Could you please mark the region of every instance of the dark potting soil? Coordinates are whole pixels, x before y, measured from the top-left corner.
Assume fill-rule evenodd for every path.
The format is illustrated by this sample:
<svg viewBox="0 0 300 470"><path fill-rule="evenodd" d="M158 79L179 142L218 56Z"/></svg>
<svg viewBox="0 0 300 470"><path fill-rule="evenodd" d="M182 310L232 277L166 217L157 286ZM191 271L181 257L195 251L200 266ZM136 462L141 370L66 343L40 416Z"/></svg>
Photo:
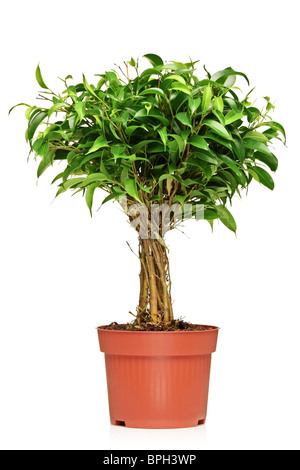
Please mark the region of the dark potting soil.
<svg viewBox="0 0 300 470"><path fill-rule="evenodd" d="M188 322L184 322L183 320L174 320L167 323L160 323L156 325L152 323L144 323L140 325L134 324L136 323L120 324L114 322L106 326L100 328L110 330L135 331L203 331L212 329L211 327L202 325L192 324Z"/></svg>

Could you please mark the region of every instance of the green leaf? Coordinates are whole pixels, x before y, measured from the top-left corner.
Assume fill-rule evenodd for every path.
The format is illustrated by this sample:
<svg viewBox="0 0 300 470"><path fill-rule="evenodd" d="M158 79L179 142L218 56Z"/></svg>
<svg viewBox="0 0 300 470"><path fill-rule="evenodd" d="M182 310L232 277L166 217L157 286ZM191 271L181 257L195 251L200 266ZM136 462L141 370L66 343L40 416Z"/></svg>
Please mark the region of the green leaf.
<svg viewBox="0 0 300 470"><path fill-rule="evenodd" d="M93 96L98 100L100 99L98 95L96 94L92 88L88 83L84 74L83 75L83 84L85 89Z"/></svg>
<svg viewBox="0 0 300 470"><path fill-rule="evenodd" d="M193 99L194 98L189 98L189 102L188 100L190 110L192 115L196 112L199 107L201 103L201 98Z"/></svg>
<svg viewBox="0 0 300 470"><path fill-rule="evenodd" d="M221 112L222 114L224 109L224 104L223 100L221 96L217 97L214 97L214 109Z"/></svg>
<svg viewBox="0 0 300 470"><path fill-rule="evenodd" d="M166 126L170 125L169 124L169 123L168 119L161 115L152 113L149 113L148 117L151 118L157 119L158 120Z"/></svg>
<svg viewBox="0 0 300 470"><path fill-rule="evenodd" d="M156 67L164 64L162 58L155 54L147 54L142 57L145 57L150 62L153 67Z"/></svg>
<svg viewBox="0 0 300 470"><path fill-rule="evenodd" d="M150 112L148 113L147 114L146 109L142 108L134 115L134 119L139 120L148 124L149 124L149 118L157 119L158 120L164 124L166 126L170 125L168 119L163 116L159 114L151 113Z"/></svg>
<svg viewBox="0 0 300 470"><path fill-rule="evenodd" d="M202 137L198 135L194 135L189 139L188 143L195 147L205 150L209 151L209 147L207 141Z"/></svg>
<svg viewBox="0 0 300 470"><path fill-rule="evenodd" d="M37 174L38 179L42 174L43 174L46 169L52 165L54 160L55 150L50 150L45 157L45 158L42 159L38 167Z"/></svg>
<svg viewBox="0 0 300 470"><path fill-rule="evenodd" d="M44 119L48 114L48 111L39 111L38 113L34 115L33 119L29 122L28 127L28 140L31 141L34 135L37 128Z"/></svg>
<svg viewBox="0 0 300 470"><path fill-rule="evenodd" d="M198 166L198 159L202 160L209 163L216 165L218 165L218 160L213 156L209 153L204 151L200 152L201 151L197 152L193 152L192 155L187 161L188 164L194 165Z"/></svg>
<svg viewBox="0 0 300 470"><path fill-rule="evenodd" d="M107 181L112 181L110 182L114 181L112 180L110 175L106 169L105 165L104 164L103 159L101 159L100 168L101 173L105 176Z"/></svg>
<svg viewBox="0 0 300 470"><path fill-rule="evenodd" d="M247 116L249 124L257 120L260 115L261 117L261 113L258 108L252 107L248 107L244 109Z"/></svg>
<svg viewBox="0 0 300 470"><path fill-rule="evenodd" d="M237 136L233 136L233 141L231 142L231 146L233 151L240 161L243 162L245 158L245 148L244 143L241 137Z"/></svg>
<svg viewBox="0 0 300 470"><path fill-rule="evenodd" d="M211 80L213 81L220 82L220 83L225 80L222 79L226 78L225 79L230 76L236 76L238 75L244 77L248 84L249 86L250 84L248 77L244 74L245 73L235 71L230 67L227 68L218 72L213 75L212 74Z"/></svg>
<svg viewBox="0 0 300 470"><path fill-rule="evenodd" d="M183 84L178 82L179 83L172 83L170 88L174 90L177 90L182 92L188 95L191 95L191 91L189 87Z"/></svg>
<svg viewBox="0 0 300 470"><path fill-rule="evenodd" d="M235 233L236 233L237 228L236 223L234 218L228 209L224 206L218 205L220 206L216 206L218 217L223 224L229 229Z"/></svg>
<svg viewBox="0 0 300 470"><path fill-rule="evenodd" d="M173 200L175 202L179 202L180 205L183 206L187 197L187 195L183 195L183 196L177 194L177 196L176 194Z"/></svg>
<svg viewBox="0 0 300 470"><path fill-rule="evenodd" d="M83 180L80 184L80 187L85 187L91 184L91 183L98 182L100 183L101 182L107 181L107 176L99 172L97 173L93 173L89 174L86 178L83 178Z"/></svg>
<svg viewBox="0 0 300 470"><path fill-rule="evenodd" d="M162 89L154 87L146 89L139 93L140 96L147 95L151 94L160 95L164 98L166 97L165 93Z"/></svg>
<svg viewBox="0 0 300 470"><path fill-rule="evenodd" d="M100 149L101 148L108 147L109 145L106 139L102 136L101 136L97 138L90 149L87 153L87 155L96 151Z"/></svg>
<svg viewBox="0 0 300 470"><path fill-rule="evenodd" d="M20 103L16 105L15 105L12 107L10 109L8 113L9 115L13 109L19 106L26 106L30 108L31 108L30 105L29 105L25 103Z"/></svg>
<svg viewBox="0 0 300 470"><path fill-rule="evenodd" d="M166 77L165 76L165 80L174 80L183 84L184 85L186 85L186 81L185 80L181 75L172 74L170 75Z"/></svg>
<svg viewBox="0 0 300 470"><path fill-rule="evenodd" d="M52 181L51 184L53 184L60 179L62 179L64 176L64 172L63 172L61 173L60 173L57 175L56 176Z"/></svg>
<svg viewBox="0 0 300 470"><path fill-rule="evenodd" d="M41 72L39 65L39 63L36 69L36 79L39 85L44 89L49 89L45 83L42 77Z"/></svg>
<svg viewBox="0 0 300 470"><path fill-rule="evenodd" d="M77 116L75 114L71 113L68 118L67 120L71 131L73 132L71 133L74 133L76 129L77 120Z"/></svg>
<svg viewBox="0 0 300 470"><path fill-rule="evenodd" d="M101 207L106 203L114 199L118 199L123 196L126 195L126 192L124 191L120 192L114 192L106 197L102 202L101 205Z"/></svg>
<svg viewBox="0 0 300 470"><path fill-rule="evenodd" d="M137 187L136 181L135 179L127 178L125 182L125 189L127 193L137 201L141 203L138 192Z"/></svg>
<svg viewBox="0 0 300 470"><path fill-rule="evenodd" d="M55 104L48 110L48 117L50 117L54 112L58 112L57 111L65 106L65 103L59 102Z"/></svg>
<svg viewBox="0 0 300 470"><path fill-rule="evenodd" d="M209 127L215 132L222 137L229 140L232 140L232 137L223 125L216 121L209 119L210 120L205 120L203 121L203 125L205 125Z"/></svg>
<svg viewBox="0 0 300 470"><path fill-rule="evenodd" d="M221 112L217 110L212 110L213 114L217 117L219 122L224 126L225 126L225 118L223 114L222 112L221 114Z"/></svg>
<svg viewBox="0 0 300 470"><path fill-rule="evenodd" d="M95 190L97 187L97 183L92 183L94 184L89 185L86 190L85 199L91 215L92 217L92 212L93 198Z"/></svg>
<svg viewBox="0 0 300 470"><path fill-rule="evenodd" d="M235 110L231 110L228 114L225 115L225 125L228 125L234 122L243 118L244 114L242 113L236 113Z"/></svg>
<svg viewBox="0 0 300 470"><path fill-rule="evenodd" d="M202 112L203 114L206 113L210 106L211 101L213 94L212 89L210 85L209 85L204 89L203 93L202 102Z"/></svg>
<svg viewBox="0 0 300 470"><path fill-rule="evenodd" d="M252 167L248 169L249 174L253 176L256 180L268 188L272 190L274 189L275 185L274 181L271 176L268 172L261 168L256 166L252 166Z"/></svg>
<svg viewBox="0 0 300 470"><path fill-rule="evenodd" d="M166 150L167 142L168 142L167 131L166 127L162 127L164 128L158 129L158 132L164 145L164 150Z"/></svg>
<svg viewBox="0 0 300 470"><path fill-rule="evenodd" d="M186 112L176 113L176 118L184 125L190 127L192 127L191 123L191 119L190 118Z"/></svg>
<svg viewBox="0 0 300 470"><path fill-rule="evenodd" d="M225 180L229 182L229 188L232 194L232 196L237 189L239 183L239 179L229 171L227 170L223 170L222 173L220 172L221 177L226 179Z"/></svg>
<svg viewBox="0 0 300 470"><path fill-rule="evenodd" d="M129 126L125 128L125 134L130 137L137 129L142 129L148 132L148 130L146 126L142 125L136 125L134 126ZM119 140L119 137L118 138Z"/></svg>
<svg viewBox="0 0 300 470"><path fill-rule="evenodd" d="M270 129L269 127L268 129L267 129L263 131L263 135L265 135L268 139L269 140L271 141L272 139L277 138L280 140L281 140L278 136L278 131Z"/></svg>
<svg viewBox="0 0 300 470"><path fill-rule="evenodd" d="M271 154L272 155L267 155L259 152L255 152L253 156L253 159L258 160L266 164L271 170L275 172L277 170L278 166L278 160L275 155Z"/></svg>
<svg viewBox="0 0 300 470"><path fill-rule="evenodd" d="M252 139L245 138L244 141L245 148L250 149L256 150L267 155L272 155L272 154L268 147L265 143Z"/></svg>
<svg viewBox="0 0 300 470"><path fill-rule="evenodd" d="M274 130L281 132L281 133L284 137L286 143L286 134L285 130L283 126L277 122L272 121L268 121L261 124L260 126L265 126L269 127Z"/></svg>
<svg viewBox="0 0 300 470"><path fill-rule="evenodd" d="M255 131L249 131L245 136L245 138L250 138L254 140L256 140L262 142L268 142L268 140L269 140L267 136L259 132Z"/></svg>
<svg viewBox="0 0 300 470"><path fill-rule="evenodd" d="M245 179L243 174L240 170L235 162L229 157L225 155L218 155L218 156L240 179L240 183L243 184L245 183Z"/></svg>
<svg viewBox="0 0 300 470"><path fill-rule="evenodd" d="M161 141L152 139L150 140L144 140L137 143L136 145L132 146L131 151L134 154L138 153L140 150L147 146L151 143L161 143L159 142Z"/></svg>
<svg viewBox="0 0 300 470"><path fill-rule="evenodd" d="M121 158L125 157L126 159L126 148L127 148L126 144L114 144L116 145L112 145L110 149L111 152L115 158Z"/></svg>
<svg viewBox="0 0 300 470"><path fill-rule="evenodd" d="M165 173L160 176L159 180L158 180L160 184L165 180L167 180L172 179L177 181L181 183L182 184L184 184L184 181L178 176L173 174L169 174Z"/></svg>
<svg viewBox="0 0 300 470"><path fill-rule="evenodd" d="M131 59L132 60L128 61L128 64L132 66L133 67L137 66L136 65L136 64L135 60L131 57Z"/></svg>
<svg viewBox="0 0 300 470"><path fill-rule="evenodd" d="M74 106L74 108L77 113L79 117L80 121L84 118L85 114L85 103L83 102L76 102Z"/></svg>
<svg viewBox="0 0 300 470"><path fill-rule="evenodd" d="M56 194L56 197L60 194L66 191L67 189L72 188L76 186L82 182L85 178L81 177L76 177L78 178L72 178L66 181L60 185L60 188Z"/></svg>
<svg viewBox="0 0 300 470"><path fill-rule="evenodd" d="M179 151L180 155L183 152L186 146L186 145L185 141L181 135L173 134L169 135L172 137L173 137L177 144Z"/></svg>
<svg viewBox="0 0 300 470"><path fill-rule="evenodd" d="M223 138L215 133L211 131L205 133L205 139L211 140L220 144L225 147L231 151L232 151L233 143L234 142ZM224 151L223 149L222 151Z"/></svg>
<svg viewBox="0 0 300 470"><path fill-rule="evenodd" d="M212 221L219 218L218 215L217 211L213 209L207 208L205 208L204 213L204 219L208 221Z"/></svg>
<svg viewBox="0 0 300 470"><path fill-rule="evenodd" d="M25 116L28 121L31 120L31 114L37 109L39 109L35 106L31 106L33 107L29 107L25 112Z"/></svg>

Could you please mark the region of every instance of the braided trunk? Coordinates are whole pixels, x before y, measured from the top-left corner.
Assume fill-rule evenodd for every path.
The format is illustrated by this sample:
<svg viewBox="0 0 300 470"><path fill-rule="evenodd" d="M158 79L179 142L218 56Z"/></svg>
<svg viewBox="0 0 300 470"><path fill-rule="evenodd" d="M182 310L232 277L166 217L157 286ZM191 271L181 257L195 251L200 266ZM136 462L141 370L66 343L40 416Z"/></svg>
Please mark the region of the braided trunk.
<svg viewBox="0 0 300 470"><path fill-rule="evenodd" d="M160 322L169 322L173 320L173 313L171 297L171 286L167 248L161 244L159 240L155 239L139 239L139 256L141 264L140 279L140 293L138 311L138 319L140 323L147 315L151 317L151 322L156 324Z"/></svg>

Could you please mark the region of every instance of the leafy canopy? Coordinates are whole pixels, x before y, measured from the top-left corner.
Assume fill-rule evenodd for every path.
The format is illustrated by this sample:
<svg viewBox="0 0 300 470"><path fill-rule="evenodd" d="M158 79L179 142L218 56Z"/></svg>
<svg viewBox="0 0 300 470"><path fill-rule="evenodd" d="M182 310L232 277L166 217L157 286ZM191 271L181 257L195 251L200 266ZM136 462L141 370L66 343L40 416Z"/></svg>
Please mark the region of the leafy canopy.
<svg viewBox="0 0 300 470"><path fill-rule="evenodd" d="M84 76L81 83L74 83L71 75L63 79L64 88L61 93L52 92L43 80L39 65L36 70L36 79L43 92L40 96L45 106L27 106L26 115L28 122L26 138L30 145L30 150L40 161L37 172L38 177L58 160L64 163L63 169L53 181L59 184L57 195L69 190L83 193L92 214L93 194L98 187L108 193L103 203L126 195L130 203L141 202L147 205L164 203L201 204L205 207L204 217L212 226L215 219L220 219L231 231L236 231L236 222L226 206L241 189L247 188L253 179L272 190L274 182L270 173L277 171L278 161L270 147L272 139L286 139L284 128L268 116L274 108L269 97L265 97L265 108L261 110L254 106L250 100L251 90L241 101L237 94L239 90L234 85L239 75L250 85L246 75L229 67L212 75L206 71L206 77L200 80L195 74L196 62L182 63L173 61L167 64L156 54L146 54L145 58L150 62L150 67L139 73L139 63L133 59L124 63L125 67L100 74L96 85L90 84ZM133 71L135 78L129 78Z"/></svg>

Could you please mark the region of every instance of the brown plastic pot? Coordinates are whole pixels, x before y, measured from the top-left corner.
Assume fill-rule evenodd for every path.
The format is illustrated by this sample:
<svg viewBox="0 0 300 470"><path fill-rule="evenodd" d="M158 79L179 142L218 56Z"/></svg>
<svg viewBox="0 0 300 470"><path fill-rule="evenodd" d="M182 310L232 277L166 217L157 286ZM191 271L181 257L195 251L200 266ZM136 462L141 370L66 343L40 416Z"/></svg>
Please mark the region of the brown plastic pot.
<svg viewBox="0 0 300 470"><path fill-rule="evenodd" d="M216 349L219 328L214 327L201 331L185 331L163 332L143 331L139 332L129 331L108 330L103 327L98 327L98 333L101 351L105 353L108 393L111 423L115 425L121 425L134 428L172 428L193 427L204 423L206 419L211 361L211 355Z"/></svg>

